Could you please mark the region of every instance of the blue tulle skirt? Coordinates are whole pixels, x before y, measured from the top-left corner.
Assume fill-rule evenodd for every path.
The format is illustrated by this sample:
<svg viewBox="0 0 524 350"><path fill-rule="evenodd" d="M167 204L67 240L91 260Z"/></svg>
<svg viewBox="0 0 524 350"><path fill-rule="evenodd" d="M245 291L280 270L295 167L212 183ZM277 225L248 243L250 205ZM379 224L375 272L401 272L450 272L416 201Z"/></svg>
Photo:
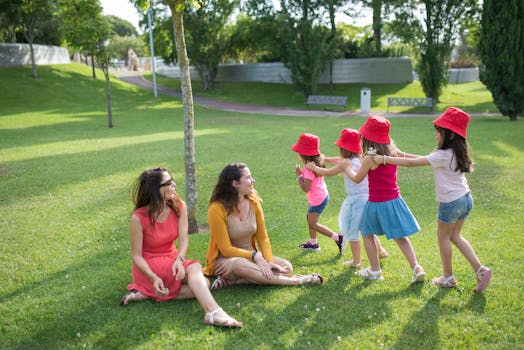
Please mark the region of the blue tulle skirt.
<svg viewBox="0 0 524 350"><path fill-rule="evenodd" d="M367 202L363 213L359 228L362 235L368 235L372 234L381 235L386 235L387 239L403 238L413 234L420 230L420 226L402 197L384 202Z"/></svg>

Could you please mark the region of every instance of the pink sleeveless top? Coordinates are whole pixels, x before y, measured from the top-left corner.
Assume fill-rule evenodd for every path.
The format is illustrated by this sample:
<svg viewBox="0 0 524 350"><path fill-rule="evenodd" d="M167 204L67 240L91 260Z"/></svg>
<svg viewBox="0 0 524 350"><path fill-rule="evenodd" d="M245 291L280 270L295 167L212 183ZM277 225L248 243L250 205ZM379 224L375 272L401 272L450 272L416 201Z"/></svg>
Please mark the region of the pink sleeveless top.
<svg viewBox="0 0 524 350"><path fill-rule="evenodd" d="M370 170L368 174L369 192L369 202L385 202L399 197L400 195L399 187L397 183L397 165L388 164L386 165L379 165L375 170Z"/></svg>

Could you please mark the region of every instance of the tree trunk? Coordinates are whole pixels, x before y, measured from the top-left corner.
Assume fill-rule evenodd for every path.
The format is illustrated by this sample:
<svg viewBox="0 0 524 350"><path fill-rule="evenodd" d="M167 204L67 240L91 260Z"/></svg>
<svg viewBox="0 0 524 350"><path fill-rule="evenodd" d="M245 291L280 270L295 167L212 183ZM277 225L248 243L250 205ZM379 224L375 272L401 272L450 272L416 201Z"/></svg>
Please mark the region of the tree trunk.
<svg viewBox="0 0 524 350"><path fill-rule="evenodd" d="M184 136L186 195L186 202L188 210L188 233L198 233L198 228L196 215L197 211L197 198L196 187L195 164L195 159L194 138L193 134L194 126L194 115L192 89L191 83L189 61L186 48L183 19L184 0L169 0L168 3L172 13L176 47L179 64L180 77L182 93L182 100L184 108Z"/></svg>
<svg viewBox="0 0 524 350"><path fill-rule="evenodd" d="M33 79L37 79L37 74L35 58L34 53L34 49L32 39L29 43L31 60L32 70L32 75Z"/></svg>
<svg viewBox="0 0 524 350"><path fill-rule="evenodd" d="M92 53L91 58L92 74L93 78L96 79L95 66L95 57Z"/></svg>
<svg viewBox="0 0 524 350"><path fill-rule="evenodd" d="M382 15L382 0L372 0L373 18L373 36L375 44L375 56L378 57L381 55L382 48L381 43Z"/></svg>
<svg viewBox="0 0 524 350"><path fill-rule="evenodd" d="M113 128L112 110L111 93L111 84L110 80L109 67L104 66L103 69L104 74L106 82L106 93L107 101L108 121L108 126L109 128Z"/></svg>

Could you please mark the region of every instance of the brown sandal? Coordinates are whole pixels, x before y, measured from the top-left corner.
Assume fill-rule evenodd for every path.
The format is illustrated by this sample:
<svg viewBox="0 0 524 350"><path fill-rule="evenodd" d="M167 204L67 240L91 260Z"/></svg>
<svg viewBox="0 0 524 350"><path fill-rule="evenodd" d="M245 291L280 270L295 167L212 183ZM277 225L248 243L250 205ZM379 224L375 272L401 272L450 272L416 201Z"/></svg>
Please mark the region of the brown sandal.
<svg viewBox="0 0 524 350"><path fill-rule="evenodd" d="M121 300L119 305L121 306L125 306L129 304L129 302L134 301L138 301L144 299L145 297L143 294L136 290L130 290L125 294Z"/></svg>

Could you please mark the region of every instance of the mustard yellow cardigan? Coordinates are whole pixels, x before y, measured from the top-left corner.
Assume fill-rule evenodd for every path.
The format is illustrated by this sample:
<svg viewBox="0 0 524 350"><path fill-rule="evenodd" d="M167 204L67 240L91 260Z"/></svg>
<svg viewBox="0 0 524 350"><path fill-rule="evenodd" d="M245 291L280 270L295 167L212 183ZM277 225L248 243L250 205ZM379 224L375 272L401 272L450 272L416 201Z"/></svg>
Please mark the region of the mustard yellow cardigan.
<svg viewBox="0 0 524 350"><path fill-rule="evenodd" d="M223 204L219 202L212 202L208 208L208 221L210 233L208 248L206 256L206 264L203 270L205 275L209 276L213 276L215 261L219 253L225 257L242 257L251 260L252 255L252 251L235 247L231 243L227 227L227 211ZM254 250L257 250L254 242L258 242L262 254L265 259L270 262L274 262L270 241L266 229L263 211L259 200L250 197L250 202L256 218L256 224L257 228L256 232L252 237L252 245Z"/></svg>

